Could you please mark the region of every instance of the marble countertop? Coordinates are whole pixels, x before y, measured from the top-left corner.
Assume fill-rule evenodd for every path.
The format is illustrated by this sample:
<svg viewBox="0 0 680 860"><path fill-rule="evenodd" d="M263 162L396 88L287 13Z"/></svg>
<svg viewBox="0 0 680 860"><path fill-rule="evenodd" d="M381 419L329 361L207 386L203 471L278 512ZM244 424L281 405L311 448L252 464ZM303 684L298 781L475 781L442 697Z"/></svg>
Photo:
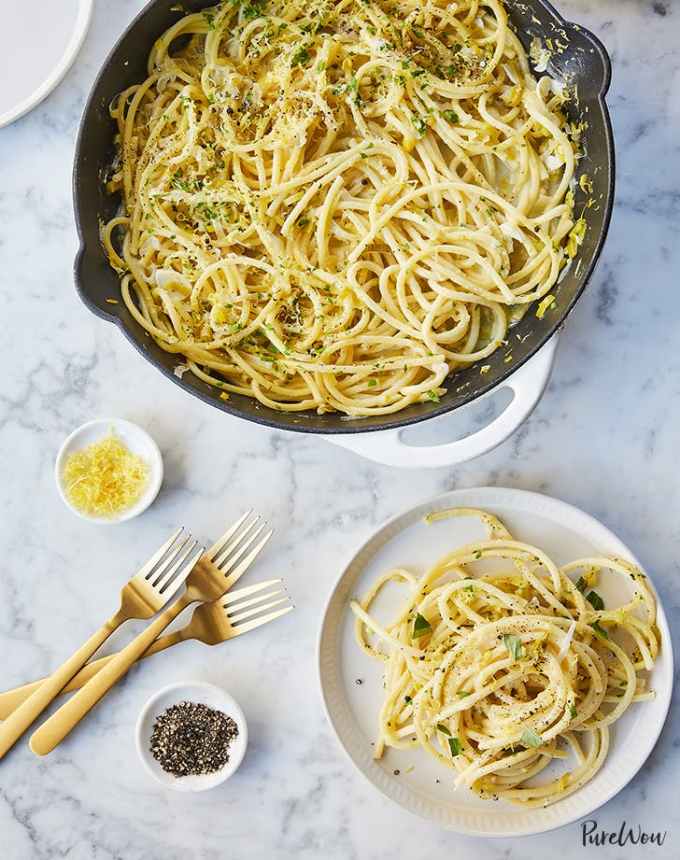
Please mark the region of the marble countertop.
<svg viewBox="0 0 680 860"><path fill-rule="evenodd" d="M347 554L387 516L450 488L490 484L538 490L561 498L594 514L631 546L649 570L665 602L678 647L680 554L678 444L680 417L680 305L669 300L680 276L680 57L677 40L680 6L670 0L560 0L564 14L600 35L613 57L614 77L609 97L618 149L617 201L610 235L598 270L562 335L551 385L530 420L498 450L460 468L404 472L371 464L316 437L286 434L242 423L186 396L132 350L116 329L92 316L76 297L71 270L76 241L71 205L70 174L77 124L89 86L114 39L142 5L142 0L97 0L90 34L73 69L58 89L34 112L0 132L0 317L3 331L0 427L2 478L0 485L0 687L7 688L47 672L113 610L118 587L178 521L207 539L246 506L254 506L276 525L277 536L259 566L258 576L284 576L297 602L297 611L271 627L216 650L192 642L138 667L54 754L38 761L22 743L0 764L0 829L3 857L146 860L185 858L282 858L339 860L471 856L478 860L580 855L580 825L522 840L487 841L457 836L403 812L374 791L348 764L323 715L316 676L316 639L322 606ZM143 701L164 683L199 678L223 685L239 699L249 717L252 745L237 777L203 796L169 793L151 781L135 757L132 728ZM145 424L162 447L167 471L160 498L143 518L114 528L94 527L74 517L58 499L52 475L55 453L66 433L85 420L112 414ZM663 848L603 847L590 850L606 860L635 857L642 849L662 859L680 855L680 811L676 802L680 719L675 712L647 764L627 788L594 815L602 829L617 830L622 821L669 833ZM116 645L130 637L132 625L114 639Z"/></svg>

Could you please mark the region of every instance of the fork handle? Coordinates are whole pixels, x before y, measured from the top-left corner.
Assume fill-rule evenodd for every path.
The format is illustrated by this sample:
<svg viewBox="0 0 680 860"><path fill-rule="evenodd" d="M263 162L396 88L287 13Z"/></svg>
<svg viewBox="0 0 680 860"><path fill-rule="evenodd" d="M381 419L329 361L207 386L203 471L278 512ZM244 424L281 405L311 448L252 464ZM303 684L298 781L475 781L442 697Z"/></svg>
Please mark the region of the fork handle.
<svg viewBox="0 0 680 860"><path fill-rule="evenodd" d="M70 699L38 729L32 735L29 744L32 751L38 755L45 755L53 750L126 672L149 647L160 634L195 598L186 593L153 622L139 635L115 656Z"/></svg>
<svg viewBox="0 0 680 860"><path fill-rule="evenodd" d="M81 668L119 626L126 620L127 616L118 611L51 675L38 686L0 725L0 759L7 752L36 719L41 714Z"/></svg>
<svg viewBox="0 0 680 860"><path fill-rule="evenodd" d="M36 690L48 679L47 678L25 684L0 694L0 720L4 720ZM60 695L79 689L113 659L113 654L92 661L85 665L60 692ZM142 655L141 660L186 640L182 629L158 638Z"/></svg>

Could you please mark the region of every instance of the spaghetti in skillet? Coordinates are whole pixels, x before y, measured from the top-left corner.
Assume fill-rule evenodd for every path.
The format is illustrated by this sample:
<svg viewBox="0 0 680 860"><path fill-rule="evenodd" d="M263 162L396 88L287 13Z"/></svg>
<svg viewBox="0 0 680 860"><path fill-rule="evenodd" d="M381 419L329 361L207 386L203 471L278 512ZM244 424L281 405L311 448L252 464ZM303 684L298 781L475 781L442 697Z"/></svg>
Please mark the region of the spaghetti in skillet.
<svg viewBox="0 0 680 860"><path fill-rule="evenodd" d="M429 521L454 516L479 516L488 528L488 539L449 552L420 578L401 568L383 573L361 601L352 601L357 641L366 653L385 662L385 691L374 754L379 759L387 748L421 747L444 766L456 771L455 785L466 785L483 798L503 799L530 807L547 806L573 793L592 778L603 765L609 748L609 728L634 703L653 697L644 674L652 669L659 650L655 599L641 570L622 558L584 558L559 567L540 549L515 540L498 518L480 510L461 508L431 514ZM605 569L630 581L633 597L625 605L609 609L596 589L598 576ZM372 613L373 602L389 582L406 588L407 595L393 622L381 626ZM536 779L552 762L565 765L560 774Z"/></svg>
<svg viewBox="0 0 680 860"><path fill-rule="evenodd" d="M577 134L561 111L566 91L546 76L536 81L500 0L230 0L199 13L185 15L156 41L148 59L148 79L122 92L110 108L118 126L118 156L107 187L122 194L122 212L101 229L110 264L121 274L122 296L131 314L164 349L186 358L180 368L219 388L224 399L233 391L284 411L340 411L351 417L394 413L418 401L439 399L449 373L485 359L505 343L509 325L539 299L539 316L552 301L550 291L583 236L583 220L574 221L572 185Z"/></svg>

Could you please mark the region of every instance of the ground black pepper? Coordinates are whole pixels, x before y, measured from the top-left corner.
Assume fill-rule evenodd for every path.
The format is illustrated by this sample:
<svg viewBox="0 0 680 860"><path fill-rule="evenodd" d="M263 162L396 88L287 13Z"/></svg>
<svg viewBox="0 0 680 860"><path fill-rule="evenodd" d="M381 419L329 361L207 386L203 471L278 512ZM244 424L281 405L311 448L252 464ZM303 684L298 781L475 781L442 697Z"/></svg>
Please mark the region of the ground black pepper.
<svg viewBox="0 0 680 860"><path fill-rule="evenodd" d="M222 712L200 703L183 701L170 707L155 720L151 736L150 752L166 772L178 777L213 773L221 769L229 760L229 746L238 735L238 726L234 720Z"/></svg>

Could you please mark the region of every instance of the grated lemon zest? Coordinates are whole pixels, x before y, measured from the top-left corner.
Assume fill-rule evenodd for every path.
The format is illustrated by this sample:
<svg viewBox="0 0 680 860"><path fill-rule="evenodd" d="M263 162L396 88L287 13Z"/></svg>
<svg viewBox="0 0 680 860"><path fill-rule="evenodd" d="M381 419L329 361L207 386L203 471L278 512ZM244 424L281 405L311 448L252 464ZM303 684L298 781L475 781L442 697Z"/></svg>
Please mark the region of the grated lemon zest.
<svg viewBox="0 0 680 860"><path fill-rule="evenodd" d="M555 299L553 295L549 293L539 304L535 316L539 319L543 318L547 310L551 308L555 304Z"/></svg>
<svg viewBox="0 0 680 860"><path fill-rule="evenodd" d="M586 223L583 217L582 217L577 220L569 235L566 249L566 253L571 259L576 255L578 247L582 244L586 231Z"/></svg>
<svg viewBox="0 0 680 860"><path fill-rule="evenodd" d="M66 460L62 476L67 500L79 511L90 516L113 518L134 505L140 498L148 482L149 468L144 460L130 451L112 431L108 436L73 453Z"/></svg>

